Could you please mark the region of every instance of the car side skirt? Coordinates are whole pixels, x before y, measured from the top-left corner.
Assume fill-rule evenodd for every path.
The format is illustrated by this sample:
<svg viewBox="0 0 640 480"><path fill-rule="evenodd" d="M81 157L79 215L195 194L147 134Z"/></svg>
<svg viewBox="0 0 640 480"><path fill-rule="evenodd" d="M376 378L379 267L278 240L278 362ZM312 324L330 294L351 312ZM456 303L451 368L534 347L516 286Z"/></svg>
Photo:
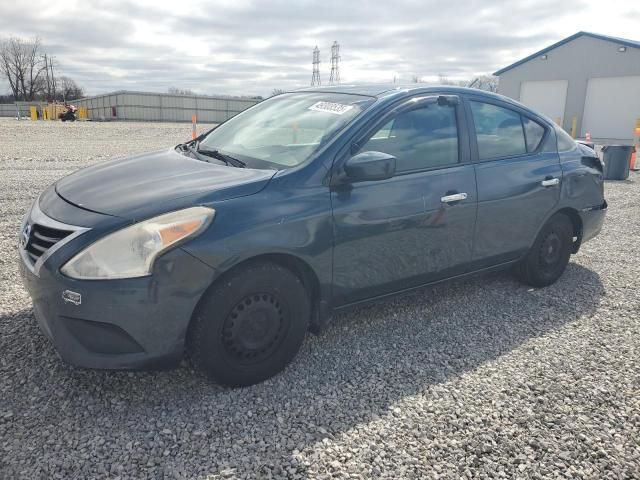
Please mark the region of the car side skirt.
<svg viewBox="0 0 640 480"><path fill-rule="evenodd" d="M391 292L361 300L334 307L332 311L336 312L356 306L360 306L384 300L407 293L431 286L463 278L467 278L493 272L498 271L505 270L509 268L519 261L519 259L517 259L488 267L432 281L407 288Z"/></svg>

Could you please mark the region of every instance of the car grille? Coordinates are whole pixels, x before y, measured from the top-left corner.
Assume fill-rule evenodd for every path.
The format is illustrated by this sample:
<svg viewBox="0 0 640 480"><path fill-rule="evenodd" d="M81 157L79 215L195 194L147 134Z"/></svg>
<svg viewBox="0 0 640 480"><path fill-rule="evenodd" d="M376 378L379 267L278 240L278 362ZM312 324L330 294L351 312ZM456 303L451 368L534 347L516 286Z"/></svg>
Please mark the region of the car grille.
<svg viewBox="0 0 640 480"><path fill-rule="evenodd" d="M25 252L34 265L43 254L57 243L69 235L73 233L72 231L53 228L37 224L32 224L31 227L28 239L24 248Z"/></svg>

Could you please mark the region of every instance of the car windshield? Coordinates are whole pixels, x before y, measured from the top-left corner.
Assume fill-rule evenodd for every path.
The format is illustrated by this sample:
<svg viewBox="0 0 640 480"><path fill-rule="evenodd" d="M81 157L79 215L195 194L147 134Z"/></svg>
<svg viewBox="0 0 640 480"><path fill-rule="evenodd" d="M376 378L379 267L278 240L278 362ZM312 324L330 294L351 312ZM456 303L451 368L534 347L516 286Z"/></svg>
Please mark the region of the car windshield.
<svg viewBox="0 0 640 480"><path fill-rule="evenodd" d="M374 99L368 96L317 92L319 93L295 93L283 94L264 101L232 118L209 133L199 144L200 149L220 152L241 160L251 168L285 169L301 164L372 103Z"/></svg>

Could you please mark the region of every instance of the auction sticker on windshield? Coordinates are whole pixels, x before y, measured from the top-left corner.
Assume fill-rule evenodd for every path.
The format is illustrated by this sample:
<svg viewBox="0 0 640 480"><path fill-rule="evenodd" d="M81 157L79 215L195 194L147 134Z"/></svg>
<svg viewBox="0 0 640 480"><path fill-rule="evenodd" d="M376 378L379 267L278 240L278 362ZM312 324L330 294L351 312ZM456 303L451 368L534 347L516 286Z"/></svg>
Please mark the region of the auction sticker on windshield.
<svg viewBox="0 0 640 480"><path fill-rule="evenodd" d="M314 104L308 108L310 110L329 113L341 115L353 108L353 105L347 105L333 102L319 101Z"/></svg>

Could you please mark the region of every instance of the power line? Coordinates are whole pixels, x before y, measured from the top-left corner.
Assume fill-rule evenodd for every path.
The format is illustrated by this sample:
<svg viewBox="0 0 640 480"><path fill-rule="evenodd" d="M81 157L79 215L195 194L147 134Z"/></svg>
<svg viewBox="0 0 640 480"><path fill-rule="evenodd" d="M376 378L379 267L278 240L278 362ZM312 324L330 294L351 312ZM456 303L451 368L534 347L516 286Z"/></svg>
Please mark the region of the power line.
<svg viewBox="0 0 640 480"><path fill-rule="evenodd" d="M313 49L313 59L312 63L313 67L313 71L312 75L311 86L320 86L321 84L320 73L319 69L320 61L320 52L317 46Z"/></svg>

